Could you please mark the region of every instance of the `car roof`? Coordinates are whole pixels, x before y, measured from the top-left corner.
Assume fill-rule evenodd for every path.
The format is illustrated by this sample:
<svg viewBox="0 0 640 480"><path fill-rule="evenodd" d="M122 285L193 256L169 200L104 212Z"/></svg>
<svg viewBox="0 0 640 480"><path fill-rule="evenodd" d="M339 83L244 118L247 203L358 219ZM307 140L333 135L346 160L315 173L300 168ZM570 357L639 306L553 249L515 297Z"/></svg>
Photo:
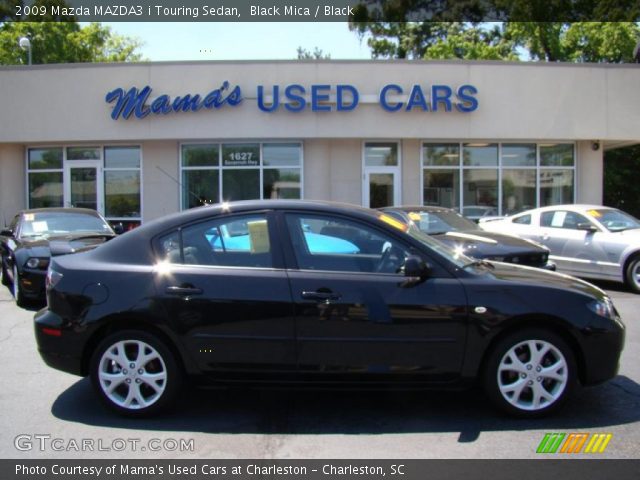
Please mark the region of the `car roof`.
<svg viewBox="0 0 640 480"><path fill-rule="evenodd" d="M324 201L294 200L248 200L218 204L206 205L175 213L147 222L109 242L92 252L92 255L108 257L115 259L123 253L119 246L123 241L129 246L129 253L125 256L130 257L133 251L137 252L141 260L151 253L148 246L153 238L166 232L170 232L186 224L196 223L221 214L240 214L244 212L287 209L292 210L305 211L309 213L346 214L366 220L376 219L382 213L359 206L343 203Z"/></svg>
<svg viewBox="0 0 640 480"><path fill-rule="evenodd" d="M393 210L407 212L405 213L414 212L440 212L444 213L449 212L459 213L455 210L444 207L436 206L408 206L404 206L384 207L379 210L384 211L391 211Z"/></svg>
<svg viewBox="0 0 640 480"><path fill-rule="evenodd" d="M591 204L563 204L559 205L554 205L532 209L517 213L512 216L513 217L529 214L533 212L546 212L552 210L564 210L578 212L585 212L591 210L615 210L615 208L607 206Z"/></svg>

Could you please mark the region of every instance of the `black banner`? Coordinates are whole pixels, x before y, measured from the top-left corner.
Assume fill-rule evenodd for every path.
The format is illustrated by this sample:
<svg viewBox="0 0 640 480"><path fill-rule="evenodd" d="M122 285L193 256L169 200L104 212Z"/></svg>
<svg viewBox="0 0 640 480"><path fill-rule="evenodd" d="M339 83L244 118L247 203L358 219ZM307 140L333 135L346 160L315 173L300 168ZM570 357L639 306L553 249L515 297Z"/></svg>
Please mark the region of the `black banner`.
<svg viewBox="0 0 640 480"><path fill-rule="evenodd" d="M589 480L594 479L637 480L640 469L640 460L551 460L542 458L538 460L325 460L63 460L0 460L0 478L7 480L21 479L26 480L44 479L75 480L100 479L104 480L135 479L199 480L224 479L244 480L257 478L311 480L353 479L444 480L531 480L536 479Z"/></svg>
<svg viewBox="0 0 640 480"><path fill-rule="evenodd" d="M103 0L55 0L45 1L23 0L1 0L3 13L7 19L27 21L45 21L158 22L333 22L349 21L355 23L372 22L455 21L469 22L512 21L527 22L640 21L640 3L636 0L404 0L193 0L135 0L107 2Z"/></svg>

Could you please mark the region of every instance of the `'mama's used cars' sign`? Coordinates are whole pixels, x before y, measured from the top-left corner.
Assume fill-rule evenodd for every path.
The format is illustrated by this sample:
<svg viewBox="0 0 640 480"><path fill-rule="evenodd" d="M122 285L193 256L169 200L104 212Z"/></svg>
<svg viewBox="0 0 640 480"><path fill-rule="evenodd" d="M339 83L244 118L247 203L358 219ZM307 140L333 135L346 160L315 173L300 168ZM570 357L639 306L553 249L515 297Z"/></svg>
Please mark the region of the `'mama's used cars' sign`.
<svg viewBox="0 0 640 480"><path fill-rule="evenodd" d="M107 103L113 104L111 118L115 120L122 118L129 119L132 115L141 120L150 115L165 115L177 112L196 112L204 109L215 110L225 107L237 107L243 102L243 96L240 86L231 87L229 81L224 81L221 86L205 94L189 94L172 97L164 93L152 98L152 89L149 85L140 89L133 87L127 89L117 88L108 93L105 99ZM275 85L268 87L258 84L256 93L257 105L262 112L272 113L282 109L291 112L301 112L309 109L314 112L354 111L360 103L360 94L357 88L348 84L315 84L308 87L298 84L292 84L285 86ZM416 85L404 88L396 84L387 84L380 90L377 101L381 108L390 112L418 110L426 112L449 111L455 110L464 113L474 112L478 107L477 90L475 86L467 84L454 88L447 85L434 85L427 87Z"/></svg>

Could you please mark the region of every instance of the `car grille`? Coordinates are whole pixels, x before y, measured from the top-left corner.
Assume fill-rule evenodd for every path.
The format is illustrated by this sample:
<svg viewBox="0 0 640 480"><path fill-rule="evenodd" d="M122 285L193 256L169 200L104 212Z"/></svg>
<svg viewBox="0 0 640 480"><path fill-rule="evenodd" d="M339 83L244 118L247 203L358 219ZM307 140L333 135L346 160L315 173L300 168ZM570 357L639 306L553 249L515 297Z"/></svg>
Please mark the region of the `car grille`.
<svg viewBox="0 0 640 480"><path fill-rule="evenodd" d="M509 255L508 256L492 257L491 259L498 261L523 265L528 266L537 267L541 267L545 266L548 260L548 253L523 253L525 254Z"/></svg>

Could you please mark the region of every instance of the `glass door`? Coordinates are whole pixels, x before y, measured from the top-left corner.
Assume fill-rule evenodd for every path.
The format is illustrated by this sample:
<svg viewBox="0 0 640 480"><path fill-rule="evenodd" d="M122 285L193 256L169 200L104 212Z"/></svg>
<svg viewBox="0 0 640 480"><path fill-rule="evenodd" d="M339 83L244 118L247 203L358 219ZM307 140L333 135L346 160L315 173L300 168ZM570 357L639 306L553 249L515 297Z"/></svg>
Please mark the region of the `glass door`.
<svg viewBox="0 0 640 480"><path fill-rule="evenodd" d="M397 206L401 204L400 183L400 159L399 144L395 142L365 142L364 149L363 167L364 171L363 180L363 206L371 208L378 208L390 206Z"/></svg>
<svg viewBox="0 0 640 480"><path fill-rule="evenodd" d="M65 207L87 208L95 210L101 213L103 209L102 202L103 195L102 192L103 185L102 176L101 161L97 160L76 160L66 162L65 167L65 188L64 203Z"/></svg>
<svg viewBox="0 0 640 480"><path fill-rule="evenodd" d="M399 189L397 186L397 176L395 172L377 172L368 170L365 174L365 184L364 189L366 198L364 203L366 207L375 208L379 208L396 205L400 204L398 197Z"/></svg>

